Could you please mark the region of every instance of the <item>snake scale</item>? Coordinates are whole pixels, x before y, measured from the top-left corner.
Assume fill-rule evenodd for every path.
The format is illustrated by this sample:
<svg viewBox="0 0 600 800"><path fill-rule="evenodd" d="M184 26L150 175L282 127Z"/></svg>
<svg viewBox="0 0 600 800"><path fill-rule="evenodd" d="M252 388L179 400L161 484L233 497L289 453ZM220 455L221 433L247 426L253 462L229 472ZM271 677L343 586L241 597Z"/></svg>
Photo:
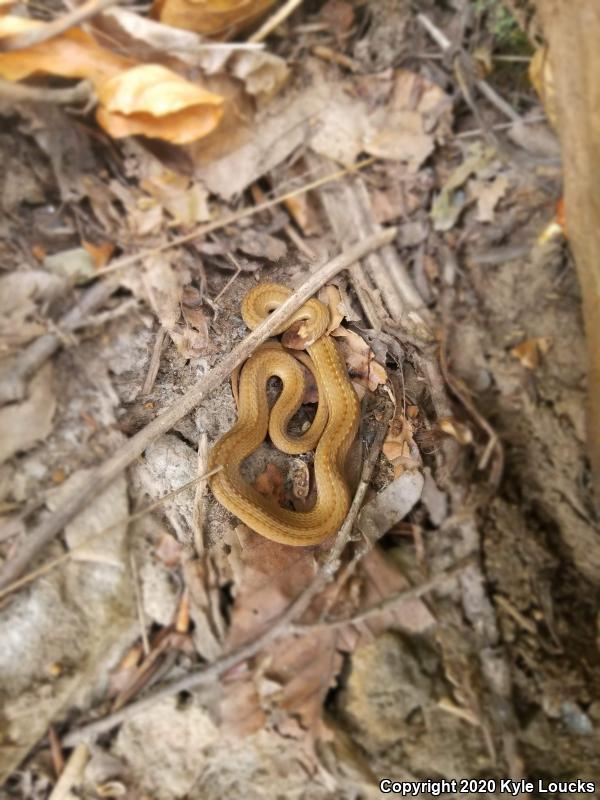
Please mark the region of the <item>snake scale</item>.
<svg viewBox="0 0 600 800"><path fill-rule="evenodd" d="M221 504L254 531L271 540L285 545L304 546L319 544L340 528L350 505L350 492L344 477L344 461L357 432L360 415L359 401L333 339L327 334L330 318L328 308L317 299L309 299L275 334L280 335L293 325L298 326L307 352L297 356L314 374L319 394L319 403L314 421L306 432L296 437L287 433L288 423L301 404L305 379L301 364L279 344L271 343L260 348L245 362L240 375L237 423L213 446L209 459L209 471L221 465L223 469L212 476L210 483L214 495ZM240 469L242 463L265 439L268 432L275 447L289 454L299 454L315 448L314 467L317 497L314 507L308 511L294 511L281 507L272 499L263 497L243 479ZM242 316L248 328L253 329L293 293L283 285L268 283L258 285L249 291L242 301ZM284 388L270 411L267 396L267 382L271 376L280 377Z"/></svg>

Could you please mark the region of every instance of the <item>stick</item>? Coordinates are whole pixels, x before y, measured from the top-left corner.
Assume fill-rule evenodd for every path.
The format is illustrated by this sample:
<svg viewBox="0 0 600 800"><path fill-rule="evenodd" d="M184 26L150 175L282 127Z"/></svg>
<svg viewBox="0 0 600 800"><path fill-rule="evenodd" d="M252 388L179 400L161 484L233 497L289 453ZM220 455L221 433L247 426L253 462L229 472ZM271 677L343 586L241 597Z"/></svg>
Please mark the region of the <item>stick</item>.
<svg viewBox="0 0 600 800"><path fill-rule="evenodd" d="M68 13L48 23L8 36L0 38L0 52L8 52L28 48L44 42L61 34L73 27L96 15L105 9L115 4L118 0L88 0L84 4L74 9Z"/></svg>
<svg viewBox="0 0 600 800"><path fill-rule="evenodd" d="M252 641L185 676L169 683L146 697L118 711L72 731L63 740L63 746L68 747L106 732L128 718L150 707L159 700L184 691L190 691L215 679L236 665L252 657L290 632L291 626L305 611L316 594L334 577L343 550L348 542L371 480L372 474L388 430L390 414L384 414L375 434L368 456L363 467L361 478L348 513L324 562L311 582L266 631Z"/></svg>
<svg viewBox="0 0 600 800"><path fill-rule="evenodd" d="M285 4L276 11L248 40L251 43L257 43L261 42L270 35L270 33L274 30L301 5L302 0L289 0Z"/></svg>
<svg viewBox="0 0 600 800"><path fill-rule="evenodd" d="M326 283L348 266L371 251L391 242L396 234L396 229L392 228L374 235L350 247L310 276L300 288L207 373L201 381L123 445L109 458L95 469L77 494L69 498L35 528L29 534L14 557L5 564L0 574L0 589L4 588L21 575L28 564L37 553L63 529L65 525L142 453L151 442L172 428L174 424L193 410L207 394L218 386L261 344L273 335L274 331Z"/></svg>
<svg viewBox="0 0 600 800"><path fill-rule="evenodd" d="M2 79L0 79L0 97L7 98L15 102L35 102L59 105L72 105L90 102L94 92L92 85L89 81L83 80L71 87L61 88L38 87Z"/></svg>

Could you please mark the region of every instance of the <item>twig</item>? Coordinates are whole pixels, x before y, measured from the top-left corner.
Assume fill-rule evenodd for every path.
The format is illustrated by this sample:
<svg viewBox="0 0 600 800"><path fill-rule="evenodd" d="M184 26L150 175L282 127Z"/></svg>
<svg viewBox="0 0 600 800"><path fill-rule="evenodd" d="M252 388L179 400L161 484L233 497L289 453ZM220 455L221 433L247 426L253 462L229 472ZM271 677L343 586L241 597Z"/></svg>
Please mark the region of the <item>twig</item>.
<svg viewBox="0 0 600 800"><path fill-rule="evenodd" d="M0 52L8 52L28 48L46 41L57 36L91 18L95 16L102 11L115 4L118 0L88 0L86 2L64 15L48 23L8 36L0 38Z"/></svg>
<svg viewBox="0 0 600 800"><path fill-rule="evenodd" d="M251 44L261 42L274 30L292 14L301 4L303 0L289 0L275 12L248 40Z"/></svg>
<svg viewBox="0 0 600 800"><path fill-rule="evenodd" d="M318 570L313 580L264 633L245 645L184 677L171 682L144 698L118 711L72 731L63 740L64 746L72 746L79 742L104 733L128 718L152 706L159 700L184 691L190 691L215 679L236 665L251 658L290 632L290 626L303 614L313 599L335 575L344 549L349 540L356 520L371 480L372 473L387 433L387 424L380 423L363 468L361 478L348 513L324 562Z"/></svg>
<svg viewBox="0 0 600 800"><path fill-rule="evenodd" d="M146 625L144 617L144 612L141 593L139 577L139 573L133 550L130 553L130 560L133 585L141 637L144 655L146 657L149 655L150 649L147 633Z"/></svg>
<svg viewBox="0 0 600 800"><path fill-rule="evenodd" d="M22 543L18 553L4 565L0 575L0 590L20 576L27 565L43 546L53 539L75 515L85 508L89 501L107 486L146 449L150 442L171 429L173 425L190 412L262 343L266 341L285 320L334 276L373 250L391 242L396 234L396 228L391 228L369 237L345 250L314 273L276 310L206 374L197 384L119 448L115 453L93 471L78 493L69 498L34 529Z"/></svg>
<svg viewBox="0 0 600 800"><path fill-rule="evenodd" d="M30 102L47 103L57 105L73 105L90 103L95 94L91 83L85 80L71 87L65 88L54 88L35 86L14 82L0 78L0 97L8 98L14 102Z"/></svg>
<svg viewBox="0 0 600 800"><path fill-rule="evenodd" d="M142 388L140 394L143 396L150 394L154 386L160 365L161 354L167 332L164 326L161 326L156 336L150 361Z"/></svg>
<svg viewBox="0 0 600 800"><path fill-rule="evenodd" d="M48 573L56 567L69 560L92 541L104 536L118 527L127 525L151 512L168 500L188 489L223 468L220 466L209 472L200 475L171 491L140 509L133 514L116 521L109 526L88 536L77 545L59 557L49 561L5 587L0 589L0 600L23 586Z"/></svg>
<svg viewBox="0 0 600 800"><path fill-rule="evenodd" d="M504 98L502 98L484 79L476 79L475 84L481 93L500 111L513 122L521 121L521 117ZM418 13L416 16L417 20L421 25L444 52L451 50L452 45L450 41L440 29L423 13Z"/></svg>

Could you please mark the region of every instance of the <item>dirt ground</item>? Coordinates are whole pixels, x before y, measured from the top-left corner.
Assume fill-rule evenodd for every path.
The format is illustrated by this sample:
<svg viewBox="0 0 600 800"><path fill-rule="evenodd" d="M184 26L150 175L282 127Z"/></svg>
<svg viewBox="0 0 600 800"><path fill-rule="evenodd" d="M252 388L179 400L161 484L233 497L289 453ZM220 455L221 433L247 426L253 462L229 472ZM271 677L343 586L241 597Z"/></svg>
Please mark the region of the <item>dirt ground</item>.
<svg viewBox="0 0 600 800"><path fill-rule="evenodd" d="M5 570L35 533L89 488L84 509L69 515L20 571L28 580L0 594L0 798L306 798L380 798L379 780L489 779L470 796L500 796L500 779L600 782L599 542L586 449L586 363L579 283L557 206L561 196L560 148L526 73L535 44L499 2L419 3L305 2L266 41L267 60L246 50L210 71L204 62L182 64L163 37L161 53L145 28L125 37L126 18L106 11L90 30L111 32L132 57L172 64L228 99L221 128L193 145L176 146L142 137L111 139L89 115L56 105L0 98L1 399L0 416L0 564ZM264 280L298 288L338 253L383 228L395 225L394 241L361 259L317 294L337 317L332 332L362 403L361 431L347 463L348 480L356 489L364 462L377 458L363 506L340 560L331 564L332 539L313 549L273 544L246 527L216 501L203 480L208 450L236 421L236 401L226 378L102 484L97 469L188 392L196 390L248 334L239 309L247 290ZM311 454L290 459L265 442L244 466L244 477L263 494L299 511L311 503ZM342 169L342 176L263 211L253 206ZM309 386L291 430L303 430L315 414L316 387ZM328 570L329 577L284 626L280 616ZM447 37L458 60L440 48L439 35ZM535 796L576 796L567 788ZM131 254L137 262L107 272ZM492 88L493 98L478 91L478 80Z"/></svg>

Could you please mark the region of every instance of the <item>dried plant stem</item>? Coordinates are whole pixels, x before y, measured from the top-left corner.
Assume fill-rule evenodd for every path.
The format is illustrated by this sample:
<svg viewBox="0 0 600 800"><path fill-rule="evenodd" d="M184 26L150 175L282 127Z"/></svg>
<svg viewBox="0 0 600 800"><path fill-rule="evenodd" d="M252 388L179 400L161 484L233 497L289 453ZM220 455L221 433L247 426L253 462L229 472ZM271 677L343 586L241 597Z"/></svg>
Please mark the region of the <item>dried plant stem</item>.
<svg viewBox="0 0 600 800"><path fill-rule="evenodd" d="M368 253L391 242L396 234L396 230L391 228L367 238L348 248L315 272L288 299L214 367L190 390L119 448L113 455L91 472L90 476L79 492L68 499L29 533L16 555L5 564L0 574L0 589L4 589L19 577L36 554L62 530L66 524L138 457L143 453L147 446L195 408L206 395L218 386L261 344L269 338L280 325L329 280Z"/></svg>

